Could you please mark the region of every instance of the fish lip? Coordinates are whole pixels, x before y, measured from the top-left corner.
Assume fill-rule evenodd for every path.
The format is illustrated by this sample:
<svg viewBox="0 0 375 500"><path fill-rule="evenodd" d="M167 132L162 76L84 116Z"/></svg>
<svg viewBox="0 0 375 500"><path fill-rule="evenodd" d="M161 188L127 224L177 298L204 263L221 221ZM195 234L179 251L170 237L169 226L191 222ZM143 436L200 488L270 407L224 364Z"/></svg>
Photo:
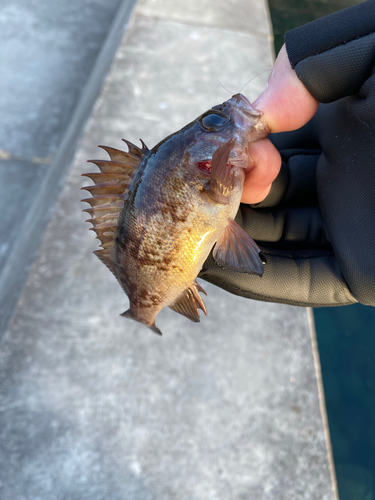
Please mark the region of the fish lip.
<svg viewBox="0 0 375 500"><path fill-rule="evenodd" d="M254 108L250 102L244 95L239 93L234 95L229 99L228 103L234 107L235 111L235 121L238 126L245 126L249 122L252 126L256 124L264 113Z"/></svg>
<svg viewBox="0 0 375 500"><path fill-rule="evenodd" d="M240 127L245 127L250 125L249 142L253 141L252 140L253 131L256 130L255 140L267 137L271 132L267 124L261 120L263 113L255 108L245 96L241 94L236 94L227 102L231 102L235 109L235 119L236 125Z"/></svg>
<svg viewBox="0 0 375 500"><path fill-rule="evenodd" d="M214 106L210 109L220 112L224 113L226 108L234 106L236 110L241 111L245 115L252 116L250 117L256 118L260 117L264 114L255 108L247 98L247 97L239 93L232 96L229 100L222 104Z"/></svg>
<svg viewBox="0 0 375 500"><path fill-rule="evenodd" d="M254 109L250 110L244 109L238 109L237 107L235 115L235 121L238 127L247 126L251 125L251 127L257 124L263 114L263 113L260 112Z"/></svg>
<svg viewBox="0 0 375 500"><path fill-rule="evenodd" d="M245 105L249 107L251 107L251 104L249 100L242 94L241 93L237 93L232 96L231 100L233 100L240 104Z"/></svg>
<svg viewBox="0 0 375 500"><path fill-rule="evenodd" d="M242 94L238 93L238 94L233 95L231 99L228 101L233 101L238 106L245 111L246 111L256 116L261 116L262 114L260 111L256 110L247 98Z"/></svg>
<svg viewBox="0 0 375 500"><path fill-rule="evenodd" d="M259 111L254 108L250 109L252 110L240 109L239 112L248 119L252 121L254 121L254 118L257 122L263 114L261 111Z"/></svg>

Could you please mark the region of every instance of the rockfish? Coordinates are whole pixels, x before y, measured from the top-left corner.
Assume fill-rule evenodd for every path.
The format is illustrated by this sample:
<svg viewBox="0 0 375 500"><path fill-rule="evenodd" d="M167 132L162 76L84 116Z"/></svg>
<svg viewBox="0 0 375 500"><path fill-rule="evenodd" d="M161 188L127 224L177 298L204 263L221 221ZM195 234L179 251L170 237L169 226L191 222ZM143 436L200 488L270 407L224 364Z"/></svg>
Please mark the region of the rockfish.
<svg viewBox="0 0 375 500"><path fill-rule="evenodd" d="M100 168L101 172L84 174L93 180L95 185L83 188L91 193L93 197L83 200L92 206L86 210L91 216L90 221L103 248L94 252L116 277L129 299L130 307L122 315L144 324L160 335L160 331L155 325L155 319L160 310L166 306L196 322L199 321L199 308L207 315L206 307L199 292L205 293L196 278L213 247L213 257L217 264L238 272L263 275L263 268L258 246L234 220L240 203L245 175L244 170L249 164L247 149L248 143L268 135L267 126L261 120L261 113L254 109L246 97L237 93L231 99L210 109L180 130L166 138L150 150L142 143L141 149L127 140L128 152L101 146L109 154L110 160L89 160Z"/></svg>

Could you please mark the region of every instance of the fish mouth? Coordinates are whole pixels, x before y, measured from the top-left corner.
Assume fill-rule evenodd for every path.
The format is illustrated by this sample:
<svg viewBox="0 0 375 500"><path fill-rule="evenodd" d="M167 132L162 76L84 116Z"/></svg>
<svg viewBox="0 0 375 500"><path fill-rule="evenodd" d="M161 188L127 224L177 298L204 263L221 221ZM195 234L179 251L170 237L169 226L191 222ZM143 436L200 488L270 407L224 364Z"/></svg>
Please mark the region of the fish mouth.
<svg viewBox="0 0 375 500"><path fill-rule="evenodd" d="M263 114L262 112L254 108L248 99L242 94L239 93L232 96L229 100L224 103L220 105L215 106L211 109L223 112L228 112L232 117L232 119L236 126L241 129L244 128L248 128L256 126L260 120Z"/></svg>
<svg viewBox="0 0 375 500"><path fill-rule="evenodd" d="M253 124L257 122L263 114L263 113L254 108L248 99L242 94L239 93L232 96L229 100L222 104L212 107L211 109L223 112L229 105L229 108L234 107L237 113L239 113L244 118L249 121Z"/></svg>
<svg viewBox="0 0 375 500"><path fill-rule="evenodd" d="M244 95L240 94L236 94L229 100L235 108L235 121L238 127L242 127L251 125L252 126L258 122L261 117L263 113L257 110L252 106L250 102Z"/></svg>
<svg viewBox="0 0 375 500"><path fill-rule="evenodd" d="M235 105L238 110L242 110L240 111L246 116L252 117L252 119L261 117L263 113L256 109L244 95L240 94L236 94L232 96L232 98L227 102L229 102Z"/></svg>
<svg viewBox="0 0 375 500"><path fill-rule="evenodd" d="M233 112L233 119L236 125L240 129L245 129L248 131L247 138L247 142L251 142L268 136L270 131L266 123L262 121L261 117L264 116L262 112L254 108L248 99L243 94L235 94L228 102L232 106Z"/></svg>

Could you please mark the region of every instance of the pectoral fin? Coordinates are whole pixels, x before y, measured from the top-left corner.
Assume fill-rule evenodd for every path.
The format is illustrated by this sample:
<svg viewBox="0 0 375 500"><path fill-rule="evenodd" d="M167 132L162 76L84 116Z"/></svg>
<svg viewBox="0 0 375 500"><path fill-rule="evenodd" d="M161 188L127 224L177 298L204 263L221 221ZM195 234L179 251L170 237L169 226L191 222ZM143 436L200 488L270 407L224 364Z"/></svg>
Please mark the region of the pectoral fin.
<svg viewBox="0 0 375 500"><path fill-rule="evenodd" d="M220 236L213 251L213 257L218 265L225 267L234 271L252 274L263 275L263 266L262 261L259 255L260 249L251 237L232 219L226 227Z"/></svg>
<svg viewBox="0 0 375 500"><path fill-rule="evenodd" d="M199 291L206 293L200 285L196 281L193 285L185 290L184 291L174 304L170 305L169 307L176 312L185 316L191 320L195 322L199 322L200 318L198 308L202 310L206 316L207 312L203 299L199 296Z"/></svg>
<svg viewBox="0 0 375 500"><path fill-rule="evenodd" d="M209 185L204 191L206 195L214 201L220 204L229 204L229 196L230 192L233 187L233 174L231 170L231 166L228 162L230 153L235 142L232 140L220 146L213 155L211 165L211 176Z"/></svg>

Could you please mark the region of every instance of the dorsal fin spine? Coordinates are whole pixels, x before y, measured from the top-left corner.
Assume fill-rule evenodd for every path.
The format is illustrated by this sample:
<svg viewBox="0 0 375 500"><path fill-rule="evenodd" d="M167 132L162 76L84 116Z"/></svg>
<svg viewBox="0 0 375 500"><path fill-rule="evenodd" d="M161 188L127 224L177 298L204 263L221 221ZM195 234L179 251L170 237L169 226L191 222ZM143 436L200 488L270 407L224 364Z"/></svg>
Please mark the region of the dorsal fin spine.
<svg viewBox="0 0 375 500"><path fill-rule="evenodd" d="M122 208L124 201L123 202L123 197L120 195L95 195L90 198L84 199L80 201L85 202L86 202L90 204L93 209L96 209L96 207L102 207L112 205L112 206L116 205Z"/></svg>
<svg viewBox="0 0 375 500"><path fill-rule="evenodd" d="M96 233L97 239L100 240L102 248L94 252L116 276L112 253L115 242L119 219L123 208L127 190L137 169L148 151L147 147L142 140L142 149L125 140L126 144L128 145L129 151L127 152L104 146L99 146L107 152L111 160L89 160L90 163L95 163L101 172L81 174L93 180L94 184L90 186L85 186L81 188L90 192L93 197L80 200L90 204L91 208L83 210L89 213L92 218L87 220L94 226L89 229Z"/></svg>

